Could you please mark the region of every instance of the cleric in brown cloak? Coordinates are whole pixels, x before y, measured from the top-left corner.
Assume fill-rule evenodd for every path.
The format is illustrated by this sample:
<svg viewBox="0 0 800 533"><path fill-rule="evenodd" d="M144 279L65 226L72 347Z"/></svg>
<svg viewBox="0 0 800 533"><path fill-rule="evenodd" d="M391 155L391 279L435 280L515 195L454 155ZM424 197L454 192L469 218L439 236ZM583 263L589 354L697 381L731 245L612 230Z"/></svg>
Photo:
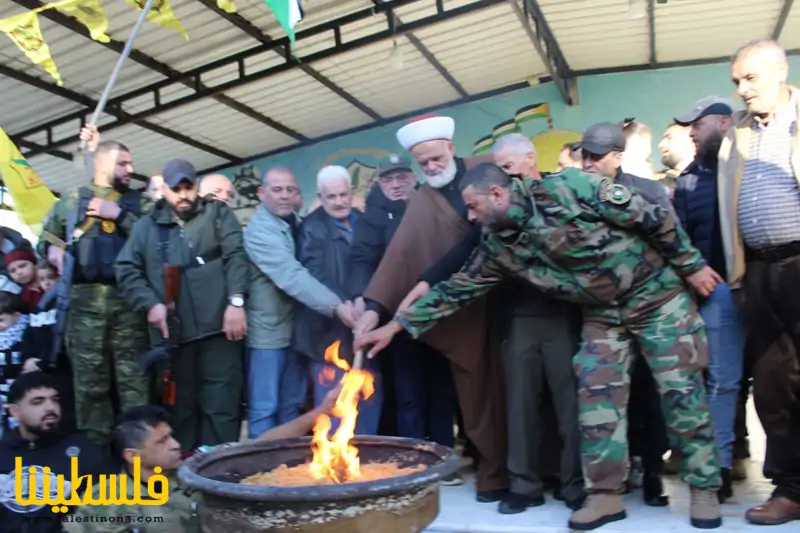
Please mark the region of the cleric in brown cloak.
<svg viewBox="0 0 800 533"><path fill-rule="evenodd" d="M410 290L458 243L469 243L468 235L474 235L474 247L480 238L480 228L466 220L467 211L460 194L458 184L469 164L456 156L451 140L454 132L454 122L450 117L425 116L412 121L397 132L398 141L415 159L423 172L425 182L409 199L405 215L364 295L365 299L378 303L388 312L394 313ZM506 494L508 483L505 465L506 455L506 419L502 362L500 356L491 357L487 309L487 302L483 298L469 305L421 337L422 341L444 354L450 360L466 432L479 453L477 480L478 502L499 502ZM474 160L469 163L477 164L481 160Z"/></svg>

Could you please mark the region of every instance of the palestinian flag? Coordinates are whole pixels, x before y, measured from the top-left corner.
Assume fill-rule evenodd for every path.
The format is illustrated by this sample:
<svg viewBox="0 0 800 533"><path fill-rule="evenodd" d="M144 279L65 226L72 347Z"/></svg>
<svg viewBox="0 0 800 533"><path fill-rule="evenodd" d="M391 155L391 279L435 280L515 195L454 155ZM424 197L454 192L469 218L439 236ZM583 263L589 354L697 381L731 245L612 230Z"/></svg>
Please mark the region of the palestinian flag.
<svg viewBox="0 0 800 533"><path fill-rule="evenodd" d="M473 150L473 155L478 155L490 151L494 143L494 138L492 135L488 135L478 140L474 145Z"/></svg>
<svg viewBox="0 0 800 533"><path fill-rule="evenodd" d="M516 112L515 119L517 124L522 124L531 120L542 118L550 119L550 110L549 103L538 103L533 105L527 106L520 109Z"/></svg>
<svg viewBox="0 0 800 533"><path fill-rule="evenodd" d="M521 131L518 125L515 120L508 120L496 125L493 129L493 136L495 140L505 135L513 133L518 133Z"/></svg>
<svg viewBox="0 0 800 533"><path fill-rule="evenodd" d="M296 42L294 28L302 19L304 15L300 0L265 0L266 4L273 13L292 43Z"/></svg>

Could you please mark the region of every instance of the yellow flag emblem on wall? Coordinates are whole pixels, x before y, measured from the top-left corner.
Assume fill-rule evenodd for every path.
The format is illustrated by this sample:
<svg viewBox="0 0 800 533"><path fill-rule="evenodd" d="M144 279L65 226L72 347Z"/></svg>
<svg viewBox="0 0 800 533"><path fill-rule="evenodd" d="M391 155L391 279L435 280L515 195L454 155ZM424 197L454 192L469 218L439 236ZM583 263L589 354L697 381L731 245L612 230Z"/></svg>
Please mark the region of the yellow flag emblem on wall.
<svg viewBox="0 0 800 533"><path fill-rule="evenodd" d="M103 43L107 43L111 40L105 33L108 27L109 23L106 13L100 4L99 0L65 0L52 4L53 7L62 12L75 18L85 26L90 32L92 39Z"/></svg>
<svg viewBox="0 0 800 533"><path fill-rule="evenodd" d="M160 25L165 28L175 30L182 34L189 41L189 36L178 20L173 11L168 0L155 0L147 16L149 21ZM141 11L147 3L146 0L126 0L131 4L135 6Z"/></svg>
<svg viewBox="0 0 800 533"><path fill-rule="evenodd" d="M56 81L59 86L64 84L58 71L47 44L44 40L40 27L37 13L30 11L15 16L0 20L0 31L4 32L25 54L33 63L45 69Z"/></svg>
<svg viewBox="0 0 800 533"><path fill-rule="evenodd" d="M25 224L30 225L39 224L44 218L56 201L56 197L47 188L3 130L0 127L0 175L6 187L14 200L15 210Z"/></svg>

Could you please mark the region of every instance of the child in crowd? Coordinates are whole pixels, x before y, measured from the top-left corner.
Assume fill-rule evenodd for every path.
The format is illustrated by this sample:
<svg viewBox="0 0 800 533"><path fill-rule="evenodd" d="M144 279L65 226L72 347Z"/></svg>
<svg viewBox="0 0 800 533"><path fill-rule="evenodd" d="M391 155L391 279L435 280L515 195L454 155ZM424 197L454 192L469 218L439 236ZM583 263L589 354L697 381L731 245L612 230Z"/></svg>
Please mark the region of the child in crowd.
<svg viewBox="0 0 800 533"><path fill-rule="evenodd" d="M37 259L32 252L23 249L21 250L15 250L5 255L4 262L6 268L12 281L22 288L20 295L26 312L32 312L36 310L36 307L43 293L38 282L36 266Z"/></svg>
<svg viewBox="0 0 800 533"><path fill-rule="evenodd" d="M41 260L37 266L37 277L40 290L42 294L45 294L53 288L59 281L59 276L56 267L47 260Z"/></svg>
<svg viewBox="0 0 800 533"><path fill-rule="evenodd" d="M0 403L0 428L6 430L15 427L14 420L7 420L7 414L5 409L6 395L11 384L20 374L40 370L51 374L59 393L62 412L61 428L69 432L75 430L74 407L74 398L71 371L63 352L53 356L53 331L56 315L55 309L28 314L20 296L6 291L0 291Z"/></svg>
<svg viewBox="0 0 800 533"><path fill-rule="evenodd" d="M0 404L2 408L0 415L0 431L5 431L14 425L9 425L5 406L7 402L6 396L12 383L23 371L23 350L25 333L29 322L29 317L25 312L25 308L19 296L9 292L1 291L0 296Z"/></svg>

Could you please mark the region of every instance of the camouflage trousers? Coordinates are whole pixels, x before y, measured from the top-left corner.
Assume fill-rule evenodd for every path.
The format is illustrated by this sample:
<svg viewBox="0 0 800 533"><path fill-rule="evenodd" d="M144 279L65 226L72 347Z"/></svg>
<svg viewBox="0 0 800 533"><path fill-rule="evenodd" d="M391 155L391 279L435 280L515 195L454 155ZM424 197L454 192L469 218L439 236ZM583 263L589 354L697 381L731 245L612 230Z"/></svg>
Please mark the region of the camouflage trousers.
<svg viewBox="0 0 800 533"><path fill-rule="evenodd" d="M130 307L118 294L116 287L109 285L86 284L72 286L70 305L67 318L66 339L66 351L72 367L75 396L75 413L78 429L84 431L88 437L100 443L109 442L115 418L114 405L123 411L131 407L148 403L148 381L139 368L139 359L147 346L145 317L133 311ZM118 397L111 398L115 390Z"/></svg>
<svg viewBox="0 0 800 533"><path fill-rule="evenodd" d="M694 488L714 488L719 486L719 472L715 434L707 404L702 371L708 360L707 341L703 322L689 294L682 289L672 299L634 298L619 308L585 308L581 348L573 360L579 384L579 418L581 434L581 451L586 489L591 492L621 492L628 473L627 410L630 380L630 368L634 357L639 354L646 359L658 385L672 449L679 452L682 480Z"/></svg>

